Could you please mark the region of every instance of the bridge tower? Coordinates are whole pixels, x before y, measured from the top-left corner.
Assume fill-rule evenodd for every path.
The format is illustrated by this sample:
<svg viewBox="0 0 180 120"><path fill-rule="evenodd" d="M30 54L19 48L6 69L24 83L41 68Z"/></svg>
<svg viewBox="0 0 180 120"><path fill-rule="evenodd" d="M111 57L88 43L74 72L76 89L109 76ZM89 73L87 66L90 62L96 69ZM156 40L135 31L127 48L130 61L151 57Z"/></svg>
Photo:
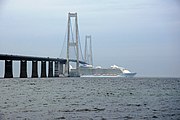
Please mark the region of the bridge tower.
<svg viewBox="0 0 180 120"><path fill-rule="evenodd" d="M91 65L93 65L93 61L92 52L92 46L91 35L86 35L85 40L85 53L84 51L85 62Z"/></svg>
<svg viewBox="0 0 180 120"><path fill-rule="evenodd" d="M79 73L79 45L78 41L79 37L78 34L79 36L78 29L78 24L77 17L77 13L69 13L68 16L68 26L67 41L67 59L66 68L65 68L66 70L65 75L68 76L78 77L80 76ZM76 61L76 73L74 73L70 75L69 66L69 59L70 47L74 47L75 49L77 63ZM72 29L71 26L71 19L73 19L74 17L75 23L75 40L71 40L74 38L70 38L72 37L70 36L74 34L70 32L74 32L70 30Z"/></svg>

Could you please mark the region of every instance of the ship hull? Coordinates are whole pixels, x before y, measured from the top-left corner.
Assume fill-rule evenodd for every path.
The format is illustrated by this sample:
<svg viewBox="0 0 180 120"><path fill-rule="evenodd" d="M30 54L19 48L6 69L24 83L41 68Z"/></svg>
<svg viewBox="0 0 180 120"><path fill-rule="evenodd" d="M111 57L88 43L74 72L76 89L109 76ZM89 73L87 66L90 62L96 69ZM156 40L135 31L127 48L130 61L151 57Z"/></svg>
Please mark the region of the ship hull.
<svg viewBox="0 0 180 120"><path fill-rule="evenodd" d="M125 77L133 77L137 74L135 73L124 73L120 76Z"/></svg>

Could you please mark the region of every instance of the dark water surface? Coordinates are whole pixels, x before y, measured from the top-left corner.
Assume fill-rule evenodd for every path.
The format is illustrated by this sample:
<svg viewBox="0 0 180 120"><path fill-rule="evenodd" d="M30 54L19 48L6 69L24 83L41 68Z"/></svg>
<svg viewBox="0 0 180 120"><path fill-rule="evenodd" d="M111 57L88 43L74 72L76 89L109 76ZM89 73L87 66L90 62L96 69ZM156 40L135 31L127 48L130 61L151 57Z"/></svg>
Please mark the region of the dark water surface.
<svg viewBox="0 0 180 120"><path fill-rule="evenodd" d="M26 119L33 120L61 119L74 120L105 120L138 119L157 119L168 120L172 119L176 120L180 119L180 78L42 78L33 79L29 78L25 79L13 78L15 79L0 79L0 119L15 119L22 120Z"/></svg>

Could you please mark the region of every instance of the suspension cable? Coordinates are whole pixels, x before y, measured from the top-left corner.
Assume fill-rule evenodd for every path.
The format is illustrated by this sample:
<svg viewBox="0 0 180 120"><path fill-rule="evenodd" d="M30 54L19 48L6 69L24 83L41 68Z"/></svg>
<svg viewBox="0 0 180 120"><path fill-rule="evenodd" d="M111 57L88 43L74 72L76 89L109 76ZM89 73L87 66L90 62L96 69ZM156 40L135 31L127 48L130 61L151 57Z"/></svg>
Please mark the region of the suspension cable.
<svg viewBox="0 0 180 120"><path fill-rule="evenodd" d="M63 55L63 50L65 46L67 35L67 31L68 27L67 26L65 33L64 39L62 47L60 54L60 58L61 56L63 59L62 53Z"/></svg>
<svg viewBox="0 0 180 120"><path fill-rule="evenodd" d="M63 50L65 46L67 35L67 31L68 27L67 26L65 33L64 39L62 47L60 54L60 58L61 56L62 58ZM84 62L84 59L82 51L81 43L80 39L80 35L79 28L78 29L78 38L79 44L80 48L79 46L80 49L81 57ZM70 19L70 32L71 30L70 34L71 33L72 40L74 43L74 38L72 24ZM75 47L74 45L74 47L75 54L77 57L77 53Z"/></svg>
<svg viewBox="0 0 180 120"><path fill-rule="evenodd" d="M78 28L78 33L79 43L81 54L82 60L85 61L84 57L83 56L81 45L80 38L80 33Z"/></svg>

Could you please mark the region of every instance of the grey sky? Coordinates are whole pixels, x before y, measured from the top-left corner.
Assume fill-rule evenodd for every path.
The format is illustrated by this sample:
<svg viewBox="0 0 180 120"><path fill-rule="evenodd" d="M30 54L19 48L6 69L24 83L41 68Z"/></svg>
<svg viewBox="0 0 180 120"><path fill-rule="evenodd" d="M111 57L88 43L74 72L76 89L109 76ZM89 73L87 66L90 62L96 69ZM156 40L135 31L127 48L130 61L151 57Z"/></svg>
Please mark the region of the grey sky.
<svg viewBox="0 0 180 120"><path fill-rule="evenodd" d="M84 50L84 39L86 34L91 34L93 38L93 42L94 64L103 66L104 67L109 67L114 64L125 67L133 71L137 72L139 76L149 76L172 77L180 77L180 33L180 2L177 0L97 0L23 0L0 0L0 53L12 54L29 55L42 56L57 57L59 56L64 39L65 32L67 29L67 16L68 12L78 12L78 20L82 46ZM2 62L0 62L0 71L2 77Z"/></svg>

